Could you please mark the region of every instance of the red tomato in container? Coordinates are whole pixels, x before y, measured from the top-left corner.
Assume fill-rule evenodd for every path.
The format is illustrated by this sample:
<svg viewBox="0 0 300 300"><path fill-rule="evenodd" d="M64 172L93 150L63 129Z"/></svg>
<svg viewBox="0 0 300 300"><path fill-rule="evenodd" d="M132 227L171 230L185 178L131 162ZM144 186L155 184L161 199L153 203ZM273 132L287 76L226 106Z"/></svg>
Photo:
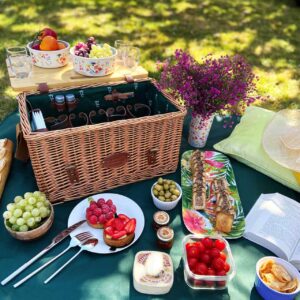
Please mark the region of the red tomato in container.
<svg viewBox="0 0 300 300"><path fill-rule="evenodd" d="M207 237L205 237L202 241L202 242L206 249L210 249L213 248L214 244L213 240L211 238Z"/></svg>
<svg viewBox="0 0 300 300"><path fill-rule="evenodd" d="M199 248L194 246L191 246L187 248L187 257L190 258L196 258L198 259L200 252Z"/></svg>
<svg viewBox="0 0 300 300"><path fill-rule="evenodd" d="M196 274L201 275L206 275L207 273L208 268L207 267L205 263L200 263L202 262L198 263L197 263L194 270Z"/></svg>
<svg viewBox="0 0 300 300"><path fill-rule="evenodd" d="M213 258L211 265L213 269L217 272L224 271L225 262L220 258L215 258L214 260Z"/></svg>
<svg viewBox="0 0 300 300"><path fill-rule="evenodd" d="M221 251L223 251L225 249L226 245L224 241L220 240L216 239L218 240L215 240L215 247Z"/></svg>

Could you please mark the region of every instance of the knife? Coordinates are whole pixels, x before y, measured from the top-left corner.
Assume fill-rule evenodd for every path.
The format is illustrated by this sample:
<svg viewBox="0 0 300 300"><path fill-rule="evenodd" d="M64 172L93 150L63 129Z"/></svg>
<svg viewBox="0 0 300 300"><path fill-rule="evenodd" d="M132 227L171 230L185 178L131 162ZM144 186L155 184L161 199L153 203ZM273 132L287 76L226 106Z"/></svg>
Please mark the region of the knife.
<svg viewBox="0 0 300 300"><path fill-rule="evenodd" d="M61 232L56 236L53 238L51 244L50 244L35 256L30 260L24 264L6 278L1 282L1 286L6 284L19 274L28 267L34 262L63 240L72 232L85 222L86 222L86 220L82 220L67 228Z"/></svg>

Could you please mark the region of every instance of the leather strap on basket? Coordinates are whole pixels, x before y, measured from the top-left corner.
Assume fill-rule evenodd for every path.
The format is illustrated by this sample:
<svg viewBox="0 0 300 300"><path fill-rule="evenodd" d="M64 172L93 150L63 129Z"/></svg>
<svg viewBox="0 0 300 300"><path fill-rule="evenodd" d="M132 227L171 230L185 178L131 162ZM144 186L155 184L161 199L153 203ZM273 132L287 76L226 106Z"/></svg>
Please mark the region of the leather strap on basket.
<svg viewBox="0 0 300 300"><path fill-rule="evenodd" d="M125 100L129 98L133 98L134 96L134 92L120 93L115 89L114 89L111 94L105 95L104 98L107 101L114 101Z"/></svg>
<svg viewBox="0 0 300 300"><path fill-rule="evenodd" d="M38 83L38 85L37 89L41 94L48 93L49 91L49 87L46 82L42 82L44 83Z"/></svg>
<svg viewBox="0 0 300 300"><path fill-rule="evenodd" d="M79 182L79 175L78 171L76 167L76 165L72 164L68 164L65 169L66 171L71 184Z"/></svg>
<svg viewBox="0 0 300 300"><path fill-rule="evenodd" d="M17 159L25 162L29 160L29 153L26 141L24 138L21 128L20 124L17 124L16 127L16 142L17 142L15 154L15 158Z"/></svg>

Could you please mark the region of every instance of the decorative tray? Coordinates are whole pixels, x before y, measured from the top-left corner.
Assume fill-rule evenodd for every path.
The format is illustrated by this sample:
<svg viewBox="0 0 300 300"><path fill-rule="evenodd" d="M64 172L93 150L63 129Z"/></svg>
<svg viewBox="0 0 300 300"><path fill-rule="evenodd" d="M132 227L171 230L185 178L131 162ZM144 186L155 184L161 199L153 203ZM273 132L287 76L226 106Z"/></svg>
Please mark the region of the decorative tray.
<svg viewBox="0 0 300 300"><path fill-rule="evenodd" d="M193 209L192 204L192 174L190 168L190 158L194 150L190 150L183 153L181 161L181 182L183 194L182 197L182 210L183 220L186 227L191 233L198 234L205 234L209 235L220 234L224 237L230 239L240 238L243 235L245 227L245 219L243 209L238 192L234 175L230 160L224 154L213 151L204 151L204 171L206 179L206 198L205 209L200 211ZM231 231L227 233L219 231L215 229L216 217L216 197L212 187L213 180L218 178L225 178L228 186L229 199L234 210L234 216Z"/></svg>

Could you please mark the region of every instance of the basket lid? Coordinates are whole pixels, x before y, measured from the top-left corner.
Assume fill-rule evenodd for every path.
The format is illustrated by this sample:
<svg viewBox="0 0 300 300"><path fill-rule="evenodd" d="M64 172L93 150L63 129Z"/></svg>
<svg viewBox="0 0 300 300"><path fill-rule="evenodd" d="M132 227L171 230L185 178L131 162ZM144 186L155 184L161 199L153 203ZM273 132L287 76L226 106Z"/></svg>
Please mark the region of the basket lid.
<svg viewBox="0 0 300 300"><path fill-rule="evenodd" d="M10 68L7 59L6 61L10 82L12 89L16 91L25 92L34 92L40 90L40 84L45 84L41 86L46 86L50 89L53 89L69 87L78 87L86 85L117 82L121 81L125 81L125 75L129 74L134 79L148 79L148 71L143 68L144 67L139 66L133 70L123 69L118 69L113 73L109 75L101 77L89 77L81 75L77 73L73 70L73 66L71 62L66 65L66 66L59 68L50 69L33 66L31 76L27 78L15 78Z"/></svg>

